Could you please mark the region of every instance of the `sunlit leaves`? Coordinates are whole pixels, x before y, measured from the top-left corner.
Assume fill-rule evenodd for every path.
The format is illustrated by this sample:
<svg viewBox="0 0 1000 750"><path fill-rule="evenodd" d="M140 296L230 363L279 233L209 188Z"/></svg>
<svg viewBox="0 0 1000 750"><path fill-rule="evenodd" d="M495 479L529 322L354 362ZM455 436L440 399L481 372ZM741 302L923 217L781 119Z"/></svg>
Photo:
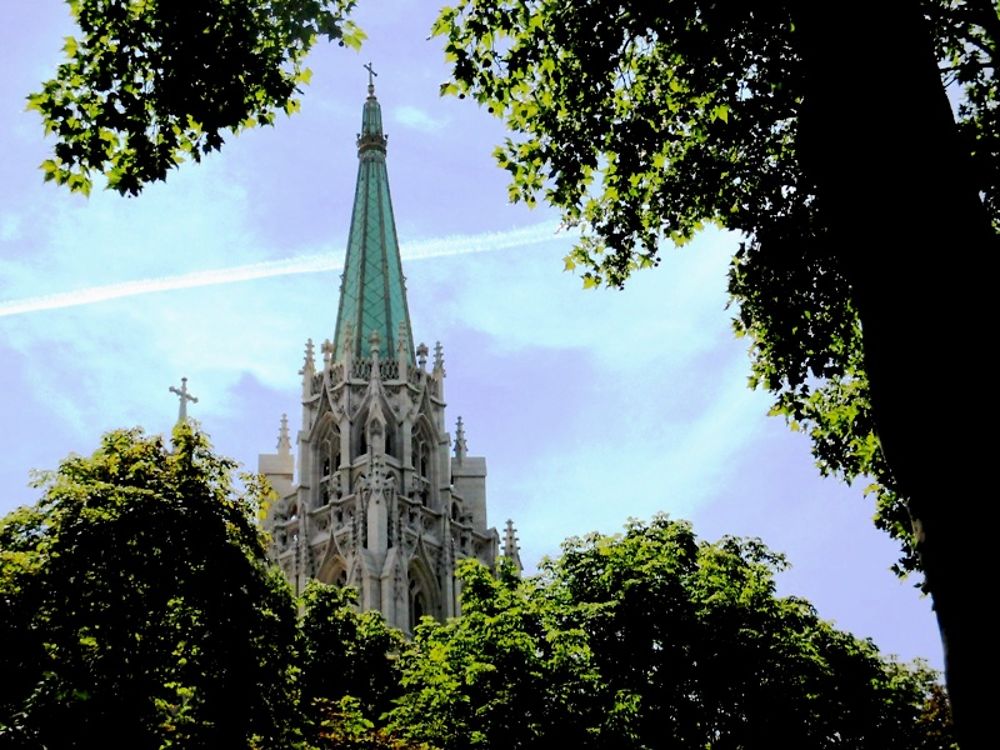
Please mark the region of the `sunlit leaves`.
<svg viewBox="0 0 1000 750"><path fill-rule="evenodd" d="M321 35L357 50L365 34L347 18L356 0L207 0L192 5L157 0L73 0L68 4L81 32L65 39L63 50L67 60L59 66L56 76L28 97L28 109L40 113L46 133L55 136L54 156L42 164L44 178L85 194L91 189L95 175L105 174L107 188L136 196L148 182L166 179L167 172L185 160L201 161L202 156L221 147L224 134L273 123L279 110L289 114L299 110L299 86L309 84L311 73L304 65L305 56Z"/></svg>
<svg viewBox="0 0 1000 750"><path fill-rule="evenodd" d="M521 580L507 567L496 576L476 561L464 560L458 568L462 586L462 617L442 625L425 618L402 657L402 692L388 718L393 732L447 750L475 747L543 747L555 744L583 749L594 746L595 734L603 718L596 709L601 688L581 624L585 610L558 596L534 579Z"/></svg>

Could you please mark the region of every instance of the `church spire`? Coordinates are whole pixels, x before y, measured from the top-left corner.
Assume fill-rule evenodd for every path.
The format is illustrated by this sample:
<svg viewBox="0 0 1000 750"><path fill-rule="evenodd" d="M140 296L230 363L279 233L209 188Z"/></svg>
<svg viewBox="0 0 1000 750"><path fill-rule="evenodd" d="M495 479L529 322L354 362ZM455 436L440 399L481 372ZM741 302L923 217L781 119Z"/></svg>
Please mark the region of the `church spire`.
<svg viewBox="0 0 1000 750"><path fill-rule="evenodd" d="M342 359L346 353L342 332L348 325L355 331L352 356L357 359L365 359L369 353L362 348L374 331L384 343L395 341L401 329L405 330L405 346L402 352L386 346L385 358L405 357L411 367L415 362L412 336L385 161L387 139L383 131L380 105L374 94L374 78L376 74L370 64L365 67L369 74L368 96L363 106L362 129L357 140L359 168L334 340L333 359Z"/></svg>

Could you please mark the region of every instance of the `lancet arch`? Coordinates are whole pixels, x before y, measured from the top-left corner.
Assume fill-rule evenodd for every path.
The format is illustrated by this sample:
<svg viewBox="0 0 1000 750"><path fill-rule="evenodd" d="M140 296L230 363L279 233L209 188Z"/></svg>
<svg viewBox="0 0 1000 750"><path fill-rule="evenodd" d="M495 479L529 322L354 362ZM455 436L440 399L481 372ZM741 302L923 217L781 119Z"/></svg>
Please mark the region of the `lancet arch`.
<svg viewBox="0 0 1000 750"><path fill-rule="evenodd" d="M436 469L437 437L433 425L425 415L421 414L414 423L411 433L411 464L415 480L413 490L414 498L420 500L422 504L428 507L433 507L436 497Z"/></svg>
<svg viewBox="0 0 1000 750"><path fill-rule="evenodd" d="M415 557L410 563L408 570L408 597L409 619L411 630L419 623L421 617L427 615L437 618L441 618L440 597L439 588L426 563L419 557Z"/></svg>
<svg viewBox="0 0 1000 750"><path fill-rule="evenodd" d="M349 571L349 567L345 558L340 553L336 553L327 556L321 564L315 578L321 582L341 586L347 585Z"/></svg>

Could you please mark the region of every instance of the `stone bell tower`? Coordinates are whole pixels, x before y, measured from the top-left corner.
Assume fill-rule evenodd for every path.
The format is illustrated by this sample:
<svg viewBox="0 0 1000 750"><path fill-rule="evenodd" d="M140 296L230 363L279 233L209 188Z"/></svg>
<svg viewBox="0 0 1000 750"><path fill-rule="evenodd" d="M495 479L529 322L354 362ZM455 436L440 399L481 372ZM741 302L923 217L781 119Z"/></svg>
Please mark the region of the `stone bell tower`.
<svg viewBox="0 0 1000 750"><path fill-rule="evenodd" d="M298 442L298 476L294 484L294 460L284 419L276 454L260 455L259 471L268 476L282 499L273 503L265 523L272 537L272 554L298 591L311 578L357 588L363 610L378 609L390 624L409 633L423 614L441 619L458 614L458 584L454 575L456 560L471 556L492 567L499 553L500 535L486 524L485 458L468 456L463 425L459 417L453 453L445 419L445 369L442 345L436 344L430 364L426 345L414 346L386 168L386 140L371 70L357 148L360 161L334 337L322 344L319 362L311 340L307 342L302 374L302 414Z"/></svg>

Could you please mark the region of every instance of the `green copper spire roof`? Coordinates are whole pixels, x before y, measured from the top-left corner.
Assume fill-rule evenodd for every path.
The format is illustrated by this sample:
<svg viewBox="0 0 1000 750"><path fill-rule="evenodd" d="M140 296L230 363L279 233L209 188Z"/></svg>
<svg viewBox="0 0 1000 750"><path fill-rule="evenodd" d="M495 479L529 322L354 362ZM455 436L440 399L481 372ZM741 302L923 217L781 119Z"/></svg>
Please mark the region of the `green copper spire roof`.
<svg viewBox="0 0 1000 750"><path fill-rule="evenodd" d="M368 358L370 350L370 338L373 331L379 334L381 359L399 359L398 344L401 328L405 333L406 356L410 365L414 364L414 349L385 161L387 139L383 132L380 106L374 94L373 72L369 64L368 96L363 109L362 130L357 139L359 168L336 326L333 356L338 359L344 355L344 338L348 325L353 334L353 358Z"/></svg>

